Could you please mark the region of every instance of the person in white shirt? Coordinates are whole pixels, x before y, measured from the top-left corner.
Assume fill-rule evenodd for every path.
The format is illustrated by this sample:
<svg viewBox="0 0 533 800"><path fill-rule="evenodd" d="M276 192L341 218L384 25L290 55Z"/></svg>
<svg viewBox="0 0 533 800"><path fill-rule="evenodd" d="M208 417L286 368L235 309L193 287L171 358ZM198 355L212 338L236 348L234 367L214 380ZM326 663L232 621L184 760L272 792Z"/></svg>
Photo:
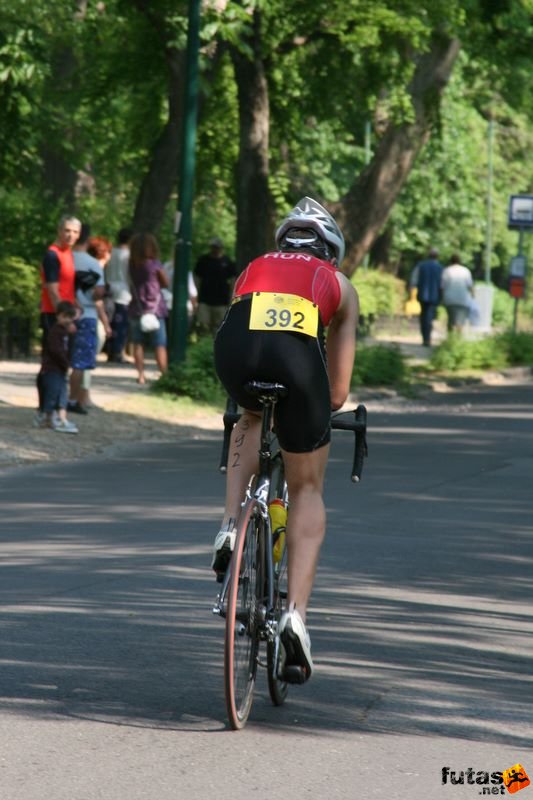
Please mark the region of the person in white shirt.
<svg viewBox="0 0 533 800"><path fill-rule="evenodd" d="M108 342L108 360L112 362L121 363L125 361L124 352L127 342L129 325L128 308L131 298L131 293L129 283L129 258L130 254L129 245L133 232L130 228L121 228L118 233L117 240L117 246L113 247L111 258L106 268L106 279L109 286L114 304L114 311L111 321L112 335Z"/></svg>
<svg viewBox="0 0 533 800"><path fill-rule="evenodd" d="M188 271L188 289L187 310L189 331L192 325L198 305L198 293L192 272ZM162 293L165 299L169 313L173 305L173 293L172 293L174 269L174 263L172 259L164 263L163 268L169 279L169 289L162 289Z"/></svg>
<svg viewBox="0 0 533 800"><path fill-rule="evenodd" d="M460 257L455 254L451 257L449 266L445 267L442 273L441 283L442 293L442 302L446 309L448 317L448 332L456 331L460 333L468 319L473 293L473 281L471 271L461 264Z"/></svg>

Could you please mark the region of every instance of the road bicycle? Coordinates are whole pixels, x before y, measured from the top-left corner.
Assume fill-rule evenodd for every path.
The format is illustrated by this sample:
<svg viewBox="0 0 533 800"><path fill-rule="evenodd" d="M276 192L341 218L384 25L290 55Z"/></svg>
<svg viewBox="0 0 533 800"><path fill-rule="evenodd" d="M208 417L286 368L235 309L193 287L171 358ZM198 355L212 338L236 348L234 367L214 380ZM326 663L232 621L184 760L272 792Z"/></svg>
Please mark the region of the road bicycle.
<svg viewBox="0 0 533 800"><path fill-rule="evenodd" d="M285 664L285 655L277 631L287 593L287 556L283 528L273 529L269 508L275 500L287 507L289 501L281 451L272 425L275 405L288 391L282 384L254 381L245 386L248 392L258 398L262 405L261 434L259 456L259 473L250 480L241 507L234 550L212 613L225 618L224 683L227 714L232 729L237 730L245 726L251 710L258 666L266 668L269 693L274 706L283 704L287 696L289 684L303 683L306 678L303 667ZM332 415L332 429L352 430L355 434L354 460L351 481L358 482L361 477L364 458L368 453L366 441L366 408L360 404L355 410ZM241 415L232 401L228 401L224 419L224 440L220 466L221 471L226 472L231 431ZM261 642L266 644L266 659L260 658Z"/></svg>

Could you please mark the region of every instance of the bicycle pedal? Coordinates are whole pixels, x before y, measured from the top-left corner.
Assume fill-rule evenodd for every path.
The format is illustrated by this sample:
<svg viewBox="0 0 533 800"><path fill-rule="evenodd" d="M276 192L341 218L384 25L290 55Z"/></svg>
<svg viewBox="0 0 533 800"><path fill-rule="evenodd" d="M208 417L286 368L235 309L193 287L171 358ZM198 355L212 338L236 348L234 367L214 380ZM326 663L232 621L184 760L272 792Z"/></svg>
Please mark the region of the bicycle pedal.
<svg viewBox="0 0 533 800"><path fill-rule="evenodd" d="M306 671L303 667L295 665L286 665L283 670L281 677L281 681L291 684L301 684L305 683L307 679L307 675Z"/></svg>

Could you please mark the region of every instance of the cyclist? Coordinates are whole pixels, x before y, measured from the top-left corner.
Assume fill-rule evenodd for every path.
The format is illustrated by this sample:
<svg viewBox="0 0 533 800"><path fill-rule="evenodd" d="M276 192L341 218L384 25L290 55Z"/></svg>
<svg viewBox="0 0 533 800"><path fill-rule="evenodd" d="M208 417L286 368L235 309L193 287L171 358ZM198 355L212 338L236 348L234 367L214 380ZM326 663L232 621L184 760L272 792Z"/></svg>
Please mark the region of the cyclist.
<svg viewBox="0 0 533 800"><path fill-rule="evenodd" d="M276 232L276 250L253 260L237 279L231 304L215 338L215 364L217 372L228 393L244 410L232 433L227 475L225 512L221 528L215 540L212 566L220 580L229 562L236 538L236 523L242 498L251 475L258 472L261 408L257 399L246 394L245 384L252 380L279 382L288 387L288 394L276 404L274 424L283 455L290 502L287 524L288 572L287 607L280 620L279 635L286 652L286 663L302 666L308 679L313 669L310 641L305 625L306 613L326 524L324 503L322 497L324 476L329 452L331 411L341 407L348 397L355 353L355 337L358 314L358 298L354 287L339 269L345 250L343 235L333 217L315 200L305 197L290 211Z"/></svg>

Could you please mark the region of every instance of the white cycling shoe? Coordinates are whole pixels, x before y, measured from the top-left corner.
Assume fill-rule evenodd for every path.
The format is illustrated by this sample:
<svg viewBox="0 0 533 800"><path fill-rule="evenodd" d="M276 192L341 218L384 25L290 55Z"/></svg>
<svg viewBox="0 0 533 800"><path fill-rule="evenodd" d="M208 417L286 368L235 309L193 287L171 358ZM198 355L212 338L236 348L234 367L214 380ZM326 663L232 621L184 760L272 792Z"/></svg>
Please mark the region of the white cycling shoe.
<svg viewBox="0 0 533 800"><path fill-rule="evenodd" d="M286 654L285 666L298 666L302 667L306 675L305 680L309 679L313 670L313 663L311 655L311 643L309 635L302 619L294 604L291 604L288 610L284 612L280 620L278 632L282 644Z"/></svg>
<svg viewBox="0 0 533 800"><path fill-rule="evenodd" d="M232 530L220 530L215 539L213 557L211 565L212 569L217 573L217 578L225 573L229 564L235 545L237 531L234 527Z"/></svg>

